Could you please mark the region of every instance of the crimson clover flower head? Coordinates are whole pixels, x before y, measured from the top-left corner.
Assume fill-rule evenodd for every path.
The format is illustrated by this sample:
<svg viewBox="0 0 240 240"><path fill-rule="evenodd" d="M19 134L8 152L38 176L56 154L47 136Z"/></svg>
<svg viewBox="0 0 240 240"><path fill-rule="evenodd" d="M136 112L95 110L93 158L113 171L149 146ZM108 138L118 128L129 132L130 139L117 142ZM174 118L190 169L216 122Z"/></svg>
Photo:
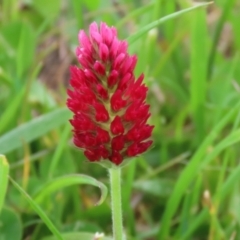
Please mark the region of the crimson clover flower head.
<svg viewBox="0 0 240 240"><path fill-rule="evenodd" d="M146 123L150 116L149 105L145 102L148 89L143 82L144 74L135 79L134 71L137 61L137 56L128 54L128 45L126 41L119 40L117 36L117 31L114 27L110 27L102 22L99 27L94 21L89 28L89 36L82 30L78 33L79 45L76 50L76 55L81 66L80 67L74 66L70 68L71 73L70 84L72 88L68 90L67 106L74 114L73 119L69 120L73 128L74 137L73 141L76 146L84 150L84 154L90 161L94 162L104 160L108 160L115 165L120 165L124 159L136 156L144 152L151 146L152 142L151 138L153 127Z"/></svg>

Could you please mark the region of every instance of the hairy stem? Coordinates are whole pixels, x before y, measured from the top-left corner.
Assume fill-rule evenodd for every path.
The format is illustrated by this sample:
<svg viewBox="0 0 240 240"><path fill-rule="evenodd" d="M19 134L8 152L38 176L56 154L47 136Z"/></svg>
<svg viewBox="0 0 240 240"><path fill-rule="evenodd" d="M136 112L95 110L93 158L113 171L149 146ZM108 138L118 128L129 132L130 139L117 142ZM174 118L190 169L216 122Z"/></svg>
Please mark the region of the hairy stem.
<svg viewBox="0 0 240 240"><path fill-rule="evenodd" d="M121 189L121 168L111 168L110 170L109 168L110 180L111 200L112 215L113 231L114 240L121 240L125 239L123 233L122 214L122 208Z"/></svg>

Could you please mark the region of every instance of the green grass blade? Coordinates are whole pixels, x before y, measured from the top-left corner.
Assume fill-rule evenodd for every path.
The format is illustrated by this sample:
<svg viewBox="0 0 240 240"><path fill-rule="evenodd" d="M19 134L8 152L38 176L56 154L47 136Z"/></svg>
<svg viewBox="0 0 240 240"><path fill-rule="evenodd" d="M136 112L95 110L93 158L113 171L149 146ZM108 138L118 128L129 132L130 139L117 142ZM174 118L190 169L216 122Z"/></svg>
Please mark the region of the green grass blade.
<svg viewBox="0 0 240 240"><path fill-rule="evenodd" d="M28 24L23 24L21 28L21 32L18 46L16 59L16 63L17 69L16 68L17 74L17 76L20 80L22 77L24 72L29 68L32 63L34 57L35 45L35 34L34 32Z"/></svg>
<svg viewBox="0 0 240 240"><path fill-rule="evenodd" d="M17 110L21 104L22 100L24 95L25 89L22 89L8 104L7 108L0 117L0 133L7 127L10 122L11 124L11 119L13 119L16 115Z"/></svg>
<svg viewBox="0 0 240 240"><path fill-rule="evenodd" d="M83 9L82 4L81 2L77 0L72 0L74 1L71 1L73 9L74 14L76 19L77 25L77 26L80 30L81 27L82 29L84 25L83 22L84 24Z"/></svg>
<svg viewBox="0 0 240 240"><path fill-rule="evenodd" d="M23 124L2 136L0 138L0 145L1 153L5 154L9 152L22 146L23 146L24 143L28 143L42 136L51 130L52 130L58 127L63 124L68 124L67 120L71 117L70 111L65 108L61 108L54 111L41 116L30 121L24 124Z"/></svg>
<svg viewBox="0 0 240 240"><path fill-rule="evenodd" d="M151 10L152 6L153 8L153 3L149 3L149 4L139 8L135 10L130 12L129 14L124 17L117 23L116 27L119 29L127 22L131 19L136 17L147 12L147 11Z"/></svg>
<svg viewBox="0 0 240 240"><path fill-rule="evenodd" d="M240 179L240 165L238 165L231 173L228 177L227 180L223 183L220 196L221 199L225 198L232 190L236 185L236 183L238 183Z"/></svg>
<svg viewBox="0 0 240 240"><path fill-rule="evenodd" d="M109 237L104 237L106 236L98 238L97 239L96 234L90 233L78 232L74 233L76 232L70 232L72 233L67 233L63 234L64 240L95 240L93 239L100 240L113 240L113 239ZM57 239L53 236L49 237L48 237L41 239L44 240L55 240Z"/></svg>
<svg viewBox="0 0 240 240"><path fill-rule="evenodd" d="M13 18L15 15L17 11L17 1L15 0L5 0L1 1L1 16L2 14L1 20L4 20L5 22L9 22L14 19Z"/></svg>
<svg viewBox="0 0 240 240"><path fill-rule="evenodd" d="M71 127L71 125L67 123L61 135L60 140L55 151L52 159L50 165L48 173L49 178L51 178L54 173L56 167L63 152L64 151L67 140L68 139Z"/></svg>
<svg viewBox="0 0 240 240"><path fill-rule="evenodd" d="M131 44L141 37L141 36L145 34L150 30L169 20L173 19L182 15L188 12L190 12L201 7L204 7L212 3L212 2L208 3L204 3L198 4L195 6L181 10L177 12L173 13L161 18L160 19L153 22L147 25L140 29L140 30L129 37L127 39L128 43Z"/></svg>
<svg viewBox="0 0 240 240"><path fill-rule="evenodd" d="M240 174L240 170L236 168L236 172L232 172L226 182L223 182L224 177L229 159L227 154L225 154L224 161L221 167L218 183L217 190L213 197L213 201L215 206L218 206L222 199L226 197L231 190L235 187L235 183L237 183ZM214 150L211 154L207 156L206 160L204 160L204 165L205 165L211 160L215 158L218 154L229 146L234 144L240 140L240 130L233 132L225 139L218 144L213 148ZM200 214L198 214L192 222L187 231L185 231L180 240L185 240L190 239L190 238L193 233L199 226L208 216L208 209L203 209ZM235 177L230 177L233 176Z"/></svg>
<svg viewBox="0 0 240 240"><path fill-rule="evenodd" d="M23 195L25 199L33 209L39 216L46 225L56 238L56 239L60 240L64 240L61 234L51 221L47 216L36 202L21 188L21 186L10 177L10 180L11 182L18 191Z"/></svg>
<svg viewBox="0 0 240 240"><path fill-rule="evenodd" d="M201 164L201 168L205 167L207 164L208 163L215 157L224 149L240 141L240 129L237 129L239 130L233 132L230 134L214 147L213 151L207 155L204 159L204 160Z"/></svg>
<svg viewBox="0 0 240 240"><path fill-rule="evenodd" d="M162 219L161 224L161 228L158 235L160 239L167 239L169 235L170 229L171 220L174 214L178 207L184 193L190 183L194 178L203 163L202 162L204 156L207 148L214 140L219 134L223 128L231 119L236 113L239 109L240 105L239 101L232 109L231 111L227 113L223 119L214 127L210 134L209 134L193 156L191 160L187 166L182 172L175 185L174 189L170 198L168 201L167 206Z"/></svg>
<svg viewBox="0 0 240 240"><path fill-rule="evenodd" d="M1 66L0 68L0 83L5 85L9 87L10 88L12 87L12 83L11 79L9 75L9 73L7 73ZM2 45L3 38L0 33L0 45Z"/></svg>
<svg viewBox="0 0 240 240"><path fill-rule="evenodd" d="M97 204L98 205L102 204L102 202L106 199L107 193L108 192L107 188L104 184L89 176L81 174L73 174L69 175L50 180L50 181L43 186L42 187L35 196L34 199L37 203L39 203L43 200L45 196L50 195L51 193L61 189L65 187L70 186L77 184L87 184L95 186L100 188L101 192L101 197Z"/></svg>
<svg viewBox="0 0 240 240"><path fill-rule="evenodd" d="M215 57L218 44L223 27L224 23L225 22L227 17L232 9L235 2L235 0L225 0L224 7L223 5L222 12L223 10L221 17L218 22L214 36L210 52L208 63L208 79L210 79L212 74Z"/></svg>
<svg viewBox="0 0 240 240"><path fill-rule="evenodd" d="M216 192L213 197L214 206L218 206L221 201L222 200L233 190L236 184L239 180L240 172L240 167L237 167L230 175L224 183L223 181L226 170L228 161L228 155L227 157L225 153L224 162L222 166L221 165L220 175L218 181L217 191ZM199 213L198 214L192 222L188 229L184 233L179 240L187 240L191 238L191 236L198 227L208 218L209 218L209 210L206 208ZM224 145L226 146L220 150L223 141L217 145L215 149L219 148L218 152L224 150L224 148L228 147L228 145ZM215 158L215 153L213 157L212 155L211 158ZM231 135L227 138L232 138ZM238 140L236 142L240 140L238 138ZM235 142L234 140L233 145Z"/></svg>
<svg viewBox="0 0 240 240"><path fill-rule="evenodd" d="M190 89L191 101L190 103L197 134L196 140L198 144L204 137L205 131L205 120L204 111L206 95L206 87L207 65L207 37L206 18L206 14L204 10L200 9L194 12L194 15L191 15L191 22L192 20L191 29L191 74Z"/></svg>
<svg viewBox="0 0 240 240"><path fill-rule="evenodd" d="M162 71L166 65L170 60L170 57L171 59L173 53L179 45L180 42L183 41L183 38L186 33L184 32L179 33L181 34L176 35L165 52L164 55L162 55L153 71L153 76L156 77L161 75Z"/></svg>
<svg viewBox="0 0 240 240"><path fill-rule="evenodd" d="M199 226L205 221L209 214L208 209L206 208L204 209L203 209L191 223L189 227L185 233L178 239L181 240L187 240L191 239L191 236L193 233L197 228Z"/></svg>
<svg viewBox="0 0 240 240"><path fill-rule="evenodd" d="M7 189L8 182L9 166L9 165L5 157L6 156L0 155L0 213L3 206Z"/></svg>

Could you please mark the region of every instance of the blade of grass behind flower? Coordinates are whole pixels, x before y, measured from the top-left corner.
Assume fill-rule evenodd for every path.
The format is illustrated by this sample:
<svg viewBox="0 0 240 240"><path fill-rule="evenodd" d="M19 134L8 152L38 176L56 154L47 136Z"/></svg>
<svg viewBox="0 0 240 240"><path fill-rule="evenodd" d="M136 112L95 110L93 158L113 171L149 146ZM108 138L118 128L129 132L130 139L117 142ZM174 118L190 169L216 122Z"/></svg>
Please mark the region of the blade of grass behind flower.
<svg viewBox="0 0 240 240"><path fill-rule="evenodd" d="M29 68L33 61L35 48L36 42L35 34L29 24L25 23L21 25L21 32L18 46L17 50L16 63L17 68L16 70L17 76L20 80L21 79L25 71Z"/></svg>
<svg viewBox="0 0 240 240"><path fill-rule="evenodd" d="M127 22L133 18L134 18L147 12L152 9L154 5L153 3L150 3L146 5L130 12L129 14L124 17L119 21L118 22L116 25L117 29L123 28L121 27Z"/></svg>
<svg viewBox="0 0 240 240"><path fill-rule="evenodd" d="M155 77L160 76L162 71L172 56L173 52L175 51L178 46L179 48L179 43L182 41L185 34L185 32L180 32L180 33L176 35L174 39L173 38L169 45L167 49L161 57L155 66L155 67L152 74Z"/></svg>
<svg viewBox="0 0 240 240"><path fill-rule="evenodd" d="M201 7L204 7L212 3L213 2L207 2L209 3L204 3L198 4L195 6L181 10L177 12L171 14L161 18L160 19L153 22L147 25L142 28L137 32L133 34L129 37L125 40L127 40L129 44L131 44L133 43L143 35L147 33L150 30L171 19L173 19L182 15L188 12L190 12Z"/></svg>
<svg viewBox="0 0 240 240"><path fill-rule="evenodd" d="M224 199L234 187L236 182L237 182L240 175L240 167L238 167L233 171L231 173L228 177L226 181L223 181L224 175L226 174L227 168L227 162L229 162L229 158L228 160L227 158L229 154L225 154L224 159L224 163L225 164L221 165L221 169L220 174L218 180L218 188L216 192L213 197L213 201L216 202L216 201L221 204L221 203ZM191 222L191 224L186 230L179 240L187 240L191 238L191 236L202 223L208 218L209 214L208 208L204 208ZM234 122L232 130L232 134L234 133L239 125L239 120L237 117ZM213 154L212 157L210 155L210 159L211 158L215 156ZM218 148L217 145L214 149ZM219 143L218 145L219 145L223 143Z"/></svg>
<svg viewBox="0 0 240 240"><path fill-rule="evenodd" d="M231 146L239 142L240 140L240 129L237 129L239 130L233 132L224 139L214 147L212 152L206 156L198 168L200 172L202 168L203 168L212 160L218 156L222 151ZM193 226L197 227L197 225L193 224L192 223L196 223L193 221L191 221L191 225L190 224L188 228L185 228L188 229L187 234L185 229L184 237L183 239L187 239L189 238L190 230L192 231L193 230ZM219 202L220 202L220 198L222 197L222 193L220 193L220 189L214 196L214 203ZM199 216L196 221L198 223L202 222L199 220L201 220L205 218L205 215L199 215ZM226 163L225 166L222 166L221 171L225 171L226 169ZM197 169L192 169L193 172L194 170L194 175L198 174L197 173ZM222 177L220 175L220 182ZM206 214L207 212L205 213L200 213L202 214ZM223 174L223 172L220 173Z"/></svg>
<svg viewBox="0 0 240 240"><path fill-rule="evenodd" d="M18 6L18 2L15 0L10 1L8 0L3 0L1 3L2 7L1 5L1 13L2 17L1 20L6 22L10 22L14 17L15 15L16 17L18 7L16 6Z"/></svg>
<svg viewBox="0 0 240 240"><path fill-rule="evenodd" d="M215 226L217 222L217 226L221 226L221 223L219 217L218 219L220 201L221 197L221 186L223 185L225 176L227 172L227 168L229 164L230 160L234 160L234 156L231 156L231 150L229 150L227 149L224 153L223 160L220 165L221 167L218 178L217 182L216 191L214 195L214 199L212 201L212 207L216 210L209 216L211 216L210 227L210 233L213 237L215 235L217 239L221 239L227 238L225 234L226 233L223 233L222 229L218 227L215 227Z"/></svg>
<svg viewBox="0 0 240 240"><path fill-rule="evenodd" d="M52 159L50 165L48 173L48 177L51 178L53 175L55 171L55 169L64 150L67 143L67 139L68 139L71 127L71 125L67 123L61 135L60 136L60 140L55 151Z"/></svg>
<svg viewBox="0 0 240 240"><path fill-rule="evenodd" d="M191 63L190 69L191 73L190 90L191 100L190 102L193 115L193 119L195 124L197 136L196 138L197 144L203 139L205 132L205 120L204 111L206 95L206 86L207 64L207 38L206 17L205 10L199 9L191 15L191 59L190 63Z"/></svg>
<svg viewBox="0 0 240 240"><path fill-rule="evenodd" d="M30 205L33 209L39 216L56 238L56 239L60 240L64 240L57 228L56 228L52 222L48 217L43 211L37 203L21 188L21 186L10 177L10 181L19 192L23 195L25 199Z"/></svg>
<svg viewBox="0 0 240 240"><path fill-rule="evenodd" d="M239 181L240 171L240 165L238 165L231 173L228 177L227 180L223 183L220 196L221 198L222 199L226 197L232 190L235 186L235 184Z"/></svg>
<svg viewBox="0 0 240 240"><path fill-rule="evenodd" d="M203 163L203 158L206 152L208 146L212 144L215 139L220 133L223 128L232 118L236 113L240 107L240 103L238 102L213 129L210 133L205 139L191 159L186 167L182 172L175 185L174 189L170 198L168 201L167 206L163 215L161 222L161 227L158 236L159 239L167 239L169 235L170 229L171 220L177 209L184 193L188 186L200 169ZM229 144L229 142L226 143Z"/></svg>
<svg viewBox="0 0 240 240"><path fill-rule="evenodd" d="M207 208L205 208L199 213L198 213L197 217L192 221L190 226L189 227L183 235L184 236L179 237L178 240L187 240L191 239L191 236L197 228L198 227L209 217L209 212Z"/></svg>
<svg viewBox="0 0 240 240"><path fill-rule="evenodd" d="M173 38L174 40L174 35L176 31L175 29L176 25L177 24L173 21L167 21L164 25L164 35L165 35L168 42L172 40ZM174 1L166 1L165 4L165 14L169 16L169 15L174 13L176 10L176 2Z"/></svg>
<svg viewBox="0 0 240 240"><path fill-rule="evenodd" d="M22 100L22 101L27 103L28 101L30 91L33 81L37 79L38 74L39 74L42 67L42 63L40 63L35 66L37 67L34 67L33 71L30 77L26 80L24 88L24 96ZM21 114L19 120L21 123L27 121L26 116L28 116L29 107L28 104L23 104L23 106L21 108Z"/></svg>
<svg viewBox="0 0 240 240"><path fill-rule="evenodd" d="M213 196L214 201L216 201L216 198L221 205L221 203L233 190L238 182L239 182L240 170L240 164L238 167L234 169L225 181L220 187L220 189L217 195ZM201 211L201 212L196 218L192 223L190 227L189 228L179 240L186 240L190 239L191 236L200 224L208 218L209 214L207 209L205 209Z"/></svg>
<svg viewBox="0 0 240 240"><path fill-rule="evenodd" d="M83 10L82 5L79 0L72 0L71 3L73 7L73 12L74 12L77 23L77 26L79 29L83 28L84 22L83 15L84 17L83 12Z"/></svg>
<svg viewBox="0 0 240 240"><path fill-rule="evenodd" d="M9 165L5 157L6 156L0 155L0 214L2 209L5 198L6 193L7 189L8 181Z"/></svg>
<svg viewBox="0 0 240 240"><path fill-rule="evenodd" d="M16 117L17 110L21 104L24 96L25 90L25 88L21 89L18 94L12 98L10 102L9 102L7 107L5 111L1 114L0 119L0 133L1 133L7 128L10 123L11 125L11 118L12 120L15 116Z"/></svg>
<svg viewBox="0 0 240 240"><path fill-rule="evenodd" d="M179 225L175 235L175 239L179 239L180 237L181 236L186 233L186 232L191 226L195 216L192 213L192 211L193 207L198 205L199 201L201 201L200 196L201 198L202 180L200 173L197 177L196 175L196 179L195 181L191 187L192 192L187 192L187 193L184 199L183 206L181 209L181 213L179 221L180 224Z"/></svg>
<svg viewBox="0 0 240 240"><path fill-rule="evenodd" d="M13 84L12 83L11 79L9 75L10 74L6 72L5 69L4 70L1 66L0 68L0 82L1 86L3 84L9 87L10 88L11 88ZM2 36L1 35L0 33L0 43L2 46L2 41L4 41Z"/></svg>
<svg viewBox="0 0 240 240"><path fill-rule="evenodd" d="M223 27L224 23L230 12L233 8L233 4L234 4L236 0L225 0L224 5L222 8L222 13L217 25L212 43L208 61L208 79L210 79L212 74L215 58L216 53L218 44Z"/></svg>
<svg viewBox="0 0 240 240"><path fill-rule="evenodd" d="M234 144L240 141L240 129L237 131L233 132L225 139L218 144L213 148L214 150L208 155L207 155L202 164L199 168L200 170L225 149ZM192 220L190 225L185 229L184 233L181 237L180 240L185 240L189 239L191 235L196 229L203 221L208 215L208 210L204 209L196 218ZM221 189L216 192L213 197L213 201L215 204L219 203L222 198L224 198L227 194L227 192L223 194L222 191L222 186L221 182L223 177L222 177L226 169L227 164L225 163L221 168L220 176L219 178L220 184L219 188ZM232 182L231 181L232 186L230 187L234 187L234 183ZM225 158L224 162L229 160ZM239 171L238 173L235 177L239 176ZM197 174L197 171L194 173ZM218 230L219 232L219 229L215 229Z"/></svg>
<svg viewBox="0 0 240 240"><path fill-rule="evenodd" d="M229 161L229 152L227 152L224 156L223 166L222 164L221 167L218 180L218 185L217 190L212 197L212 201L215 207L219 205L229 193L230 192L232 191L236 184L239 180L240 172L240 167L235 169L229 176L225 182L223 180L225 173L226 175L227 168L227 164ZM190 239L195 230L206 220L209 219L209 209L205 208L194 218L189 226L179 239L180 240L186 240Z"/></svg>
<svg viewBox="0 0 240 240"><path fill-rule="evenodd" d="M42 136L51 130L52 130L67 122L71 115L69 111L65 108L61 108L56 110L36 118L24 124L23 124L2 136L0 138L0 145L1 153L5 154L9 152L22 146L23 146L23 143L28 143Z"/></svg>

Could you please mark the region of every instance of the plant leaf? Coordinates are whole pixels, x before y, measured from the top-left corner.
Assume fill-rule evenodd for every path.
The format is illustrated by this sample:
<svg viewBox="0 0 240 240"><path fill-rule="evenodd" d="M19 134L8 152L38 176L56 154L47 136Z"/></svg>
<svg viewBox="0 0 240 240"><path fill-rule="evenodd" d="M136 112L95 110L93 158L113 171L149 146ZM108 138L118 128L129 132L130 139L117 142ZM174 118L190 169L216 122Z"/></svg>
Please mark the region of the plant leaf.
<svg viewBox="0 0 240 240"><path fill-rule="evenodd" d="M41 188L36 194L34 198L34 200L38 203L39 203L43 200L45 196L49 195L53 192L63 188L69 186L77 184L87 184L95 186L100 188L101 192L101 197L97 204L98 205L102 204L102 202L106 199L107 193L108 192L107 188L104 184L89 176L81 174L72 174L65 176L61 177L51 180L41 187Z"/></svg>
<svg viewBox="0 0 240 240"><path fill-rule="evenodd" d="M49 229L54 235L56 238L54 239L60 240L64 240L64 239L61 234L58 230L54 225L52 222L45 213L35 201L21 188L21 186L10 177L9 177L11 182L18 191L22 194L25 199L39 216Z"/></svg>
<svg viewBox="0 0 240 240"><path fill-rule="evenodd" d="M56 128L65 123L68 124L68 118L69 120L71 114L70 111L65 108L61 108L36 118L24 124L23 124L2 136L0 138L0 144L1 154L5 154L11 151L20 147L25 143L28 143L44 135L51 130L55 129Z"/></svg>
<svg viewBox="0 0 240 240"><path fill-rule="evenodd" d="M153 22L149 24L142 28L138 31L129 37L127 39L128 43L131 44L141 37L142 35L146 33L150 30L171 19L173 19L182 15L185 13L192 11L201 7L204 7L210 4L212 4L212 2L207 2L209 3L204 3L198 4L192 7L181 10L177 12L173 13L161 18L160 19Z"/></svg>
<svg viewBox="0 0 240 240"><path fill-rule="evenodd" d="M7 188L8 182L9 166L9 165L5 157L6 156L0 155L0 213L4 202Z"/></svg>

